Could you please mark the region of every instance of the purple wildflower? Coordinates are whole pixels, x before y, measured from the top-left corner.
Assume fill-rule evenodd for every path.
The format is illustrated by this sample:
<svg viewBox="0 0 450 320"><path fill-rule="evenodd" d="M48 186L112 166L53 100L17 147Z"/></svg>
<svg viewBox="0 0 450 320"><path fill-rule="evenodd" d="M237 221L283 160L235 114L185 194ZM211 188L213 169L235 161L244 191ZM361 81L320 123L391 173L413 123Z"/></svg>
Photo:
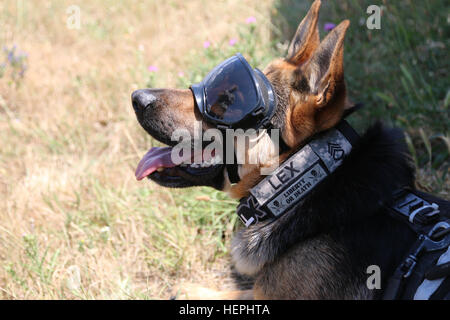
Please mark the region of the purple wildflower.
<svg viewBox="0 0 450 320"><path fill-rule="evenodd" d="M207 47L208 49L211 45L210 41L205 41L203 44L203 48L207 49Z"/></svg>
<svg viewBox="0 0 450 320"><path fill-rule="evenodd" d="M247 18L246 21L247 24L251 24L256 23L256 18L253 16L251 16Z"/></svg>
<svg viewBox="0 0 450 320"><path fill-rule="evenodd" d="M231 38L229 41L229 45L232 46L233 46L237 43L237 39L235 38Z"/></svg>
<svg viewBox="0 0 450 320"><path fill-rule="evenodd" d="M158 67L154 65L150 65L148 68L148 71L152 72L156 72L158 71Z"/></svg>
<svg viewBox="0 0 450 320"><path fill-rule="evenodd" d="M10 63L14 63L15 62L14 51L12 50L8 52L7 57L7 58Z"/></svg>
<svg viewBox="0 0 450 320"><path fill-rule="evenodd" d="M184 75L185 75L183 71L179 71L178 74L179 77L184 77Z"/></svg>
<svg viewBox="0 0 450 320"><path fill-rule="evenodd" d="M21 78L23 77L27 69L27 65L26 63L28 55L27 53L18 49L16 45L14 45L10 48L4 46L3 49L6 58L2 64L0 64L0 70L1 72L0 77L4 76L4 71L9 65L11 68L11 75L14 80L16 80L18 76Z"/></svg>
<svg viewBox="0 0 450 320"><path fill-rule="evenodd" d="M335 28L337 26L333 23L328 22L324 24L324 30L328 32Z"/></svg>

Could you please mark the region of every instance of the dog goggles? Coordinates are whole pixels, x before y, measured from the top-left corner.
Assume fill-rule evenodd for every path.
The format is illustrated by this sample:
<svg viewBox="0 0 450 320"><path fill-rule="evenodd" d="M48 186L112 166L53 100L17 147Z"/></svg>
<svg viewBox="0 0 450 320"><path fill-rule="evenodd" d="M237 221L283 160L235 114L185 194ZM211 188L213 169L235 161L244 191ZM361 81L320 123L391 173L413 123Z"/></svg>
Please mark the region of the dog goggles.
<svg viewBox="0 0 450 320"><path fill-rule="evenodd" d="M190 86L196 101L196 105L206 121L216 125L219 129L236 128L246 129L251 128L257 129L262 128L268 128L276 107L276 98L270 82L260 70L252 68L243 56L239 52L237 54L227 59L210 71L206 77L199 83Z"/></svg>

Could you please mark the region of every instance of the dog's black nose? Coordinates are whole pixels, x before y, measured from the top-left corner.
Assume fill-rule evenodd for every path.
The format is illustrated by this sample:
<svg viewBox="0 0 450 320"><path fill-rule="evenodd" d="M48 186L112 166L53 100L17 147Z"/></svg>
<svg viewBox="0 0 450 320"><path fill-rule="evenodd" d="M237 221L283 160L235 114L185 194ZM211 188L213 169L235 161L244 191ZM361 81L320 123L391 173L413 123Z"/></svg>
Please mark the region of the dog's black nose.
<svg viewBox="0 0 450 320"><path fill-rule="evenodd" d="M157 99L148 89L141 89L133 92L131 97L132 99L132 103L133 107L136 112L140 112L144 110L149 107L152 107L155 103Z"/></svg>

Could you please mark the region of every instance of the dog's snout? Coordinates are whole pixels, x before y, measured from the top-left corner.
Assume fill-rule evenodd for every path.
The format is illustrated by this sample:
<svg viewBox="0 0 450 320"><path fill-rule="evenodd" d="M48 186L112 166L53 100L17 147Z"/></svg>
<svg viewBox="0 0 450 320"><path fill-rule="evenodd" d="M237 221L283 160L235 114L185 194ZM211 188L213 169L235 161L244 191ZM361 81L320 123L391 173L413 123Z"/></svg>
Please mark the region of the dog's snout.
<svg viewBox="0 0 450 320"><path fill-rule="evenodd" d="M136 112L142 111L149 107L152 107L155 103L157 99L150 91L151 90L142 89L141 90L137 90L133 92L131 97L132 99L132 103L133 107Z"/></svg>

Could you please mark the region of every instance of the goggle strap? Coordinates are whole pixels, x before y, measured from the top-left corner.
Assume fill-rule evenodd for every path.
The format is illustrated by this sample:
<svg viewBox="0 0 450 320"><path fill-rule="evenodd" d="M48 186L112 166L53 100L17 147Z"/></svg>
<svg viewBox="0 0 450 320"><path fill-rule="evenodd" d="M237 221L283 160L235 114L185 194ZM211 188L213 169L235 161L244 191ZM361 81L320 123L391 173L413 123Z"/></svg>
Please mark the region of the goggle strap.
<svg viewBox="0 0 450 320"><path fill-rule="evenodd" d="M227 164L226 167L229 179L232 184L237 183L241 180L240 179L238 172L238 167L236 155L234 152L234 163L232 164Z"/></svg>
<svg viewBox="0 0 450 320"><path fill-rule="evenodd" d="M356 103L356 104L349 108L345 110L344 111L343 118L346 118L352 114L356 111L360 110L364 105L363 103Z"/></svg>

